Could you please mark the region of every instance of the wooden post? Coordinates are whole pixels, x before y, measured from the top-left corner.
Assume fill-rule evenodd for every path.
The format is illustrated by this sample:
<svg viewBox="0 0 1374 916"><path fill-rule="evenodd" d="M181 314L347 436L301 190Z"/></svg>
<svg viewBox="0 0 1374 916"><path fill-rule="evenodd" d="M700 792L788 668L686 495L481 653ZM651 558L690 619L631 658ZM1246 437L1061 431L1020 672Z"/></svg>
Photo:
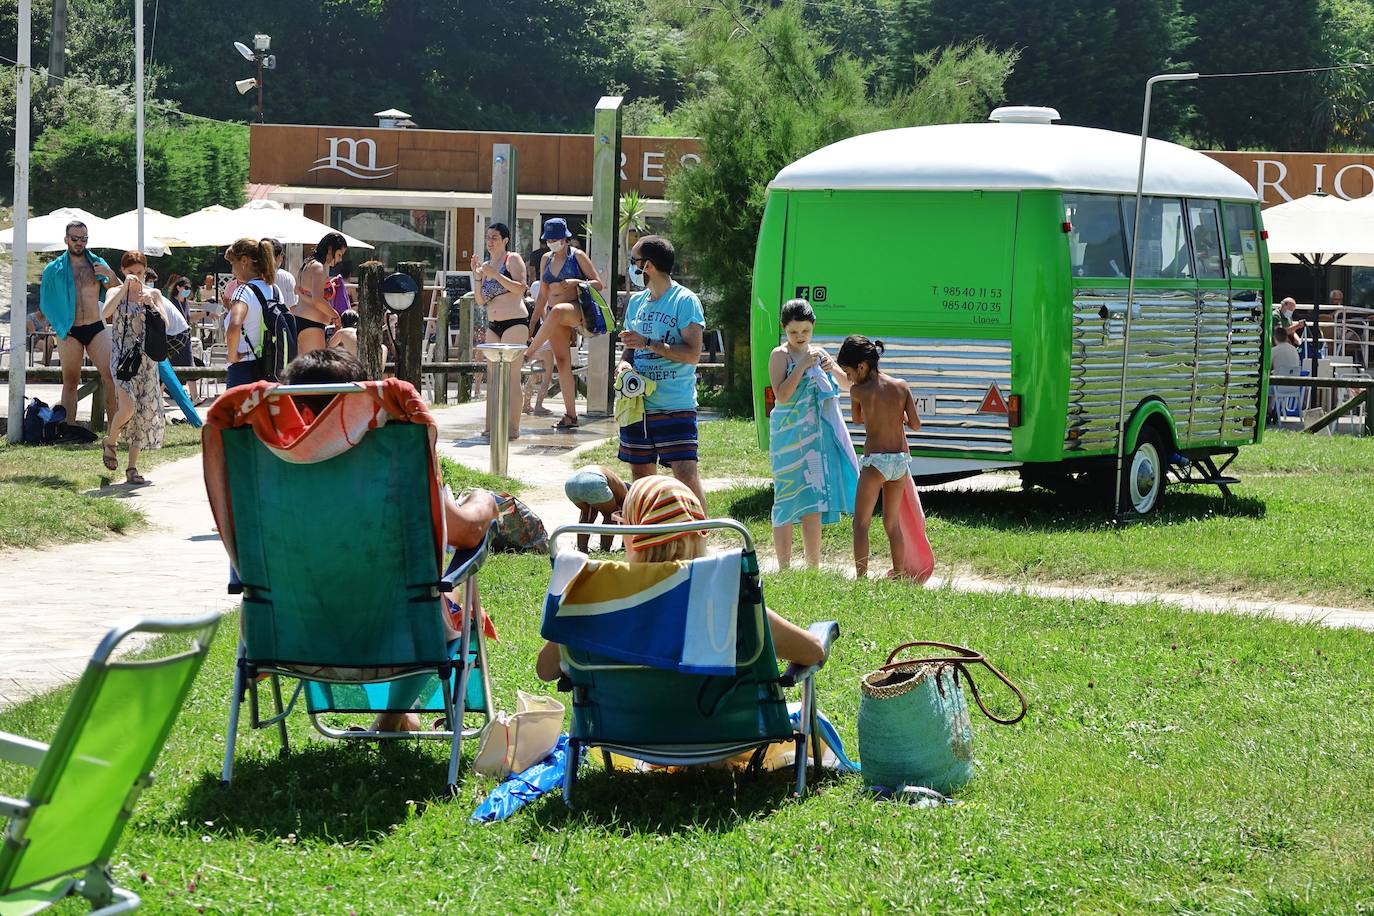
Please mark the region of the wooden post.
<svg viewBox="0 0 1374 916"><path fill-rule="evenodd" d="M434 362L442 363L448 361L448 343L449 337L448 328L449 300L440 289L434 293L435 341ZM434 372L433 377L433 400L436 405L447 405L449 377L448 372Z"/></svg>
<svg viewBox="0 0 1374 916"><path fill-rule="evenodd" d="M359 265L357 277L359 324L357 329L360 359L372 379L382 379L384 364L382 356L383 338L383 328L386 312L381 291L381 282L386 270L384 265L374 260Z"/></svg>
<svg viewBox="0 0 1374 916"><path fill-rule="evenodd" d="M425 262L399 262L397 270L410 276L415 281L418 291L413 305L398 315L396 333L397 352L395 356L396 376L408 381L418 389L421 384L421 365L423 358L424 330L424 315L423 300L425 281Z"/></svg>
<svg viewBox="0 0 1374 916"><path fill-rule="evenodd" d="M471 362L474 356L472 348L472 335L473 313L475 302L475 293L467 292L458 301L459 317L459 325L457 354L450 354L459 362ZM472 373L460 372L457 396L457 403L468 403L471 399L472 385L471 387Z"/></svg>

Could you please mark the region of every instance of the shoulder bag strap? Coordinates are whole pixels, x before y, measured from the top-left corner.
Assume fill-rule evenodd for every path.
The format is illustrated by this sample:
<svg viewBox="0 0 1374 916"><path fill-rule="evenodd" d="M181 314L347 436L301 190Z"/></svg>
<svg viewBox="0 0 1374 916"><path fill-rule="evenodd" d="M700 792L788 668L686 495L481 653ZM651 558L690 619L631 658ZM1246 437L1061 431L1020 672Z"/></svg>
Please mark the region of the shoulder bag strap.
<svg viewBox="0 0 1374 916"><path fill-rule="evenodd" d="M950 666L956 668L956 679L959 671L967 681L976 703L982 712L993 722L1006 725L1014 724L1022 719L1028 711L1028 704L1022 691L1008 677L989 662L982 653L958 645L932 641L915 641L900 645L889 654L887 661L879 670L889 670L914 664L933 664ZM990 712L982 699L972 675L967 668L967 664L981 664L1012 691L1020 702L1020 710L1014 717L1007 719L996 716ZM897 655L906 649L921 646L937 647L956 654L953 655L927 657L894 661Z"/></svg>

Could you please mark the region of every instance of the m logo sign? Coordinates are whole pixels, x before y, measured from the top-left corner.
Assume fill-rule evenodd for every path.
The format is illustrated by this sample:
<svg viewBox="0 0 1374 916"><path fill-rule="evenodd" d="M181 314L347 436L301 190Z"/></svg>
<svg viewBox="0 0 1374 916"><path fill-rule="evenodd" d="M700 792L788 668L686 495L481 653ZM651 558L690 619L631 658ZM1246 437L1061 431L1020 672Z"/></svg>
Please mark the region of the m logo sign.
<svg viewBox="0 0 1374 916"><path fill-rule="evenodd" d="M310 172L328 169L336 170L352 177L364 180L378 180L388 178L395 174L398 165L378 167L376 163L377 154L375 141L367 138L361 139L346 137L329 137L329 154L316 160Z"/></svg>

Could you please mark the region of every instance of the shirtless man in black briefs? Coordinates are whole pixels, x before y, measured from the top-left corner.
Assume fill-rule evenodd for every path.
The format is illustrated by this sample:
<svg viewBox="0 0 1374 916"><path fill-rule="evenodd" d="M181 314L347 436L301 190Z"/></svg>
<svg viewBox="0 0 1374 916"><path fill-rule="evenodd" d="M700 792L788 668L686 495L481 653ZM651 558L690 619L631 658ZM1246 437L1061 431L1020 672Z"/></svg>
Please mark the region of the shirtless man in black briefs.
<svg viewBox="0 0 1374 916"><path fill-rule="evenodd" d="M112 341L101 315L102 289L113 280L113 273L103 260L93 264L87 255L88 228L82 223L73 221L66 229L67 259L75 295L75 314L69 333L58 340L57 347L63 378L62 404L70 421L75 421L81 365L85 356L89 355L92 365L99 370L103 384L106 416L112 416L115 411L115 388L110 366Z"/></svg>

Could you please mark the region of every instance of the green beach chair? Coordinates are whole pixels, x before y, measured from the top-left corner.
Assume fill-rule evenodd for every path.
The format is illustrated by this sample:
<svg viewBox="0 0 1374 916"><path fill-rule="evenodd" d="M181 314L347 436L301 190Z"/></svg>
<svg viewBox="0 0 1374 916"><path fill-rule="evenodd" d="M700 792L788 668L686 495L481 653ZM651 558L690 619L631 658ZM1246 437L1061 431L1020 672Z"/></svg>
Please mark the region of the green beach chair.
<svg viewBox="0 0 1374 916"><path fill-rule="evenodd" d="M753 750L757 762L770 743L794 743L795 794L801 797L807 790L807 741L818 773L822 758L815 676L825 662L807 667L793 664L780 674L767 619L756 554L747 529L731 519L654 526L574 525L559 527L549 539L558 580L558 538L578 534L647 534L670 531L728 530L745 542L739 557L738 591L734 594L735 652L725 671L704 674L643 664L643 654L588 649L598 638L584 629L589 641L574 649L565 637L602 619L602 634L635 630L637 619L647 633L669 619L674 626L694 618L676 602L673 591L690 590L693 569L715 577L719 568L700 566L713 558L691 560L686 585L673 589L668 582L651 587L645 603L609 614L579 612L556 625L563 596L550 593L545 599L543 635L561 644L561 667L571 687L573 711L564 784L564 802L573 807L582 749L600 748L608 771L612 752L664 767L719 762ZM828 620L809 627L821 640L827 658L840 628ZM796 724L790 719L785 689L801 688L801 710ZM628 576L637 567L682 567L678 564L637 564L618 568ZM617 600L632 588L617 589L610 583ZM720 607L713 607L705 616L719 615Z"/></svg>
<svg viewBox="0 0 1374 916"><path fill-rule="evenodd" d="M229 507L219 526L231 534L242 605L241 629L222 775L224 785L231 780L242 703L249 702L251 728L277 727L282 755L290 751L285 721L302 697L314 728L332 740L410 738L449 741L448 788L455 793L463 739L475 735L481 727L465 726L463 711L493 717L483 625L477 609L476 573L485 560L491 531L480 545L455 556L445 572L442 562L443 522L430 424L393 420L363 434L335 456L303 463L283 459L261 441L253 425L217 428ZM443 722L420 732L381 732L371 729L330 727L322 715L385 712L432 713ZM352 398L370 398L363 385L275 386L263 398L329 393ZM453 618L459 637L449 641L440 618L449 613L442 595L461 591L461 611ZM264 717L259 700L259 682L265 677L270 685L274 712ZM294 679L295 689L284 703L281 678ZM217 466L207 459L207 484ZM220 419L212 410L210 428Z"/></svg>
<svg viewBox="0 0 1374 916"><path fill-rule="evenodd" d="M153 767L202 664L219 622L219 613L183 621L149 620L124 622L112 629L97 648L78 683L50 744L0 732L0 758L37 771L23 799L0 796L0 815L9 819L0 853L0 915L9 916L39 912L70 894L84 897L98 914L127 912L140 905L137 894L115 886L108 871L109 859L141 792L151 784ZM157 658L113 659L117 648L132 635L190 634L191 646Z"/></svg>

